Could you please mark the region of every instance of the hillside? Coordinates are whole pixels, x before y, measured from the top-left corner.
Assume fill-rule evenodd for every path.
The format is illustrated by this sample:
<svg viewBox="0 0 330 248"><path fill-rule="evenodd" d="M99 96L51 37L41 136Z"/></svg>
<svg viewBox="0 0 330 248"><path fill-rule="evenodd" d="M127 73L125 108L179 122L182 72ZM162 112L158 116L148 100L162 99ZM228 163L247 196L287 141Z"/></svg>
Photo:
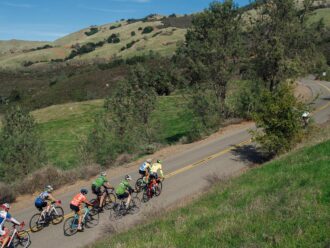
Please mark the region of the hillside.
<svg viewBox="0 0 330 248"><path fill-rule="evenodd" d="M54 62L66 61L74 65L82 61L89 62L96 60L105 62L110 60L115 57L125 58L146 53L152 50L164 55L170 55L174 52L179 41L183 41L186 29L190 24L191 16L173 17L151 16L141 19L134 19L107 24L99 26L92 26L68 35L52 42L21 42L18 47L14 41L9 41L0 43L0 49L4 51L0 59L0 68L11 69L26 67L33 68L47 65ZM108 41L112 34L119 38L117 41ZM77 56L68 58L72 51L79 51Z"/></svg>
<svg viewBox="0 0 330 248"><path fill-rule="evenodd" d="M237 178L221 180L210 176L210 183L215 183L209 193L204 193L200 198L185 206L174 211L162 214L156 210L150 214L154 220L149 223L123 233L112 235L108 238L95 244L93 247L101 248L106 247L328 247L330 241L329 236L330 227L329 223L330 213L330 168L329 164L330 156L329 124L318 137L327 133L327 141L312 146L308 146L257 168L253 168Z"/></svg>

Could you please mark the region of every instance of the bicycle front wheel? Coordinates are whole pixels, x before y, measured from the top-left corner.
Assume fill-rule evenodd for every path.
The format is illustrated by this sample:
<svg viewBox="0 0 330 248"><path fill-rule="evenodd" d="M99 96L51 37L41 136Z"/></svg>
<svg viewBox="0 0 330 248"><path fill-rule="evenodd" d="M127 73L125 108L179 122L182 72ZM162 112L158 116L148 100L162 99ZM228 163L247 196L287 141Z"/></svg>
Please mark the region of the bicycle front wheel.
<svg viewBox="0 0 330 248"><path fill-rule="evenodd" d="M25 248L29 247L30 243L31 243L30 238L30 236L28 232L24 230L25 231L19 231L16 235L13 241L13 246L16 247L20 247Z"/></svg>
<svg viewBox="0 0 330 248"><path fill-rule="evenodd" d="M64 218L64 211L62 207L58 206L57 205L51 213L52 224L56 225L62 222Z"/></svg>
<svg viewBox="0 0 330 248"><path fill-rule="evenodd" d="M91 215L90 213L86 215L85 220L85 226L88 228L92 228L98 225L99 223L99 214L98 212L95 214Z"/></svg>
<svg viewBox="0 0 330 248"><path fill-rule="evenodd" d="M116 194L110 193L107 195L106 196L104 200L104 209L108 210L112 209L115 203L116 203L116 199L117 199L115 195Z"/></svg>
<svg viewBox="0 0 330 248"><path fill-rule="evenodd" d="M140 179L137 179L135 186L136 189L138 193L141 192L142 188L144 187L144 183L143 178L138 178Z"/></svg>
<svg viewBox="0 0 330 248"><path fill-rule="evenodd" d="M129 210L130 214L134 214L139 212L140 210L141 204L141 200L137 197L133 197L130 203L130 208Z"/></svg>
<svg viewBox="0 0 330 248"><path fill-rule="evenodd" d="M44 228L44 223L41 223L41 221L46 221L41 217L41 213L37 213L33 215L30 220L29 224L30 230L33 232L37 232Z"/></svg>
<svg viewBox="0 0 330 248"><path fill-rule="evenodd" d="M155 189L155 196L159 196L161 194L162 190L162 182L159 182L157 187Z"/></svg>
<svg viewBox="0 0 330 248"><path fill-rule="evenodd" d="M66 236L70 236L74 235L77 231L78 225L78 218L76 216L72 216L65 220L63 227L64 235Z"/></svg>

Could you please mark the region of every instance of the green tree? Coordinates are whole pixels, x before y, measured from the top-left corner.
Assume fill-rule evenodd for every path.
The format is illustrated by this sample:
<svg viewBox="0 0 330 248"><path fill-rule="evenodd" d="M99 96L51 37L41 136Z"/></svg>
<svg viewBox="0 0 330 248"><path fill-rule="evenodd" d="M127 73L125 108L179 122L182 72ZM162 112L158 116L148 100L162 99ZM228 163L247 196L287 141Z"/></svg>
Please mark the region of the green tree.
<svg viewBox="0 0 330 248"><path fill-rule="evenodd" d="M256 74L255 76L263 81L266 87L271 91L275 90L278 85L287 79L296 77L302 73L306 68L306 64L315 58L315 50L313 30L308 27L306 17L310 10L311 5L311 1L304 1L304 7L300 9L294 0L272 0L260 6L258 13L255 18L251 18L251 33L252 35L250 44L252 53L250 54L252 59L253 69Z"/></svg>
<svg viewBox="0 0 330 248"><path fill-rule="evenodd" d="M278 87L276 91L272 92L267 89L263 90L259 99L261 103L253 114L253 118L258 129L252 132L255 141L261 144L262 149L270 155L275 155L289 150L298 142L302 135L303 128L302 124L301 115L305 107L302 103L298 102L293 93L293 86L283 84Z"/></svg>
<svg viewBox="0 0 330 248"><path fill-rule="evenodd" d="M44 146L40 139L36 127L35 119L25 110L17 106L12 108L4 115L3 127L0 134L0 165L1 177L4 181L11 182L29 174L42 166L46 159L45 154Z"/></svg>
<svg viewBox="0 0 330 248"><path fill-rule="evenodd" d="M197 95L208 90L207 98L204 102L211 100L216 106L216 114L220 117L226 116L226 111L225 102L227 94L227 86L229 81L238 73L240 56L242 50L241 39L241 26L242 26L240 13L238 8L231 0L227 0L223 3L217 2L213 2L208 9L201 13L194 16L192 24L192 28L187 31L185 44L178 49L178 57L181 59L189 74L189 81L195 91L200 91L195 94Z"/></svg>

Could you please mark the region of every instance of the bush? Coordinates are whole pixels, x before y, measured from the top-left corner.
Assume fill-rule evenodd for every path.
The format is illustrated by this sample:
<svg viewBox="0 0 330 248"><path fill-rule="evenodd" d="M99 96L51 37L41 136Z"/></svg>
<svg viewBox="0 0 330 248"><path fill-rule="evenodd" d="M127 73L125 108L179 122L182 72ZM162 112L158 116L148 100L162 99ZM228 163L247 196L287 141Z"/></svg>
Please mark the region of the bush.
<svg viewBox="0 0 330 248"><path fill-rule="evenodd" d="M132 37L136 35L135 31L132 31L131 34Z"/></svg>
<svg viewBox="0 0 330 248"><path fill-rule="evenodd" d="M7 202L10 203L14 201L16 197L16 195L15 191L12 186L0 182L0 204L3 203Z"/></svg>
<svg viewBox="0 0 330 248"><path fill-rule="evenodd" d="M121 24L119 24L116 26L114 25L110 26L109 30L110 29L111 30L121 27Z"/></svg>
<svg viewBox="0 0 330 248"><path fill-rule="evenodd" d="M113 44L118 43L120 42L119 34L112 34L108 37L107 42L110 43L115 43Z"/></svg>
<svg viewBox="0 0 330 248"><path fill-rule="evenodd" d="M303 125L302 126L301 114L306 108L303 104L298 102L293 93L293 86L282 85L274 92L267 90L263 90L259 99L261 103L258 108L253 114L253 118L256 123L258 130L250 132L253 134L253 140L259 143L264 151L271 156L273 156L289 150L299 141L302 135Z"/></svg>
<svg viewBox="0 0 330 248"><path fill-rule="evenodd" d="M95 34L99 31L97 27L91 27L89 31L85 32L85 35L90 36Z"/></svg>
<svg viewBox="0 0 330 248"><path fill-rule="evenodd" d="M139 31L143 30L143 28L141 27L139 27L138 30Z"/></svg>
<svg viewBox="0 0 330 248"><path fill-rule="evenodd" d="M148 26L144 28L142 32L142 34L146 34L150 33L155 29L151 26Z"/></svg>

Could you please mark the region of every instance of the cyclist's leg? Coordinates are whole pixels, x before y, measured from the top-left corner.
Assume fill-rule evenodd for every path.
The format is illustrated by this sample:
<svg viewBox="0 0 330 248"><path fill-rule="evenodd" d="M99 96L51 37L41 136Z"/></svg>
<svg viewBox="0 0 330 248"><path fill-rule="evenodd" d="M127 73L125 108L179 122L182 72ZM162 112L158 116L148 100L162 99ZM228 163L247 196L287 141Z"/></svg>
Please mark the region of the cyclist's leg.
<svg viewBox="0 0 330 248"><path fill-rule="evenodd" d="M126 205L126 209L128 209L130 204L131 198L131 194L129 193L125 193L126 198L127 196Z"/></svg>
<svg viewBox="0 0 330 248"><path fill-rule="evenodd" d="M10 232L8 228L4 228L4 229L3 231L1 226L0 231L0 240L2 243L2 244L1 248L7 247L6 246L8 242L10 237L9 234Z"/></svg>
<svg viewBox="0 0 330 248"><path fill-rule="evenodd" d="M101 188L99 193L100 199L100 206L99 206L102 210L103 206L103 203L106 195L106 191L104 190L102 193Z"/></svg>

